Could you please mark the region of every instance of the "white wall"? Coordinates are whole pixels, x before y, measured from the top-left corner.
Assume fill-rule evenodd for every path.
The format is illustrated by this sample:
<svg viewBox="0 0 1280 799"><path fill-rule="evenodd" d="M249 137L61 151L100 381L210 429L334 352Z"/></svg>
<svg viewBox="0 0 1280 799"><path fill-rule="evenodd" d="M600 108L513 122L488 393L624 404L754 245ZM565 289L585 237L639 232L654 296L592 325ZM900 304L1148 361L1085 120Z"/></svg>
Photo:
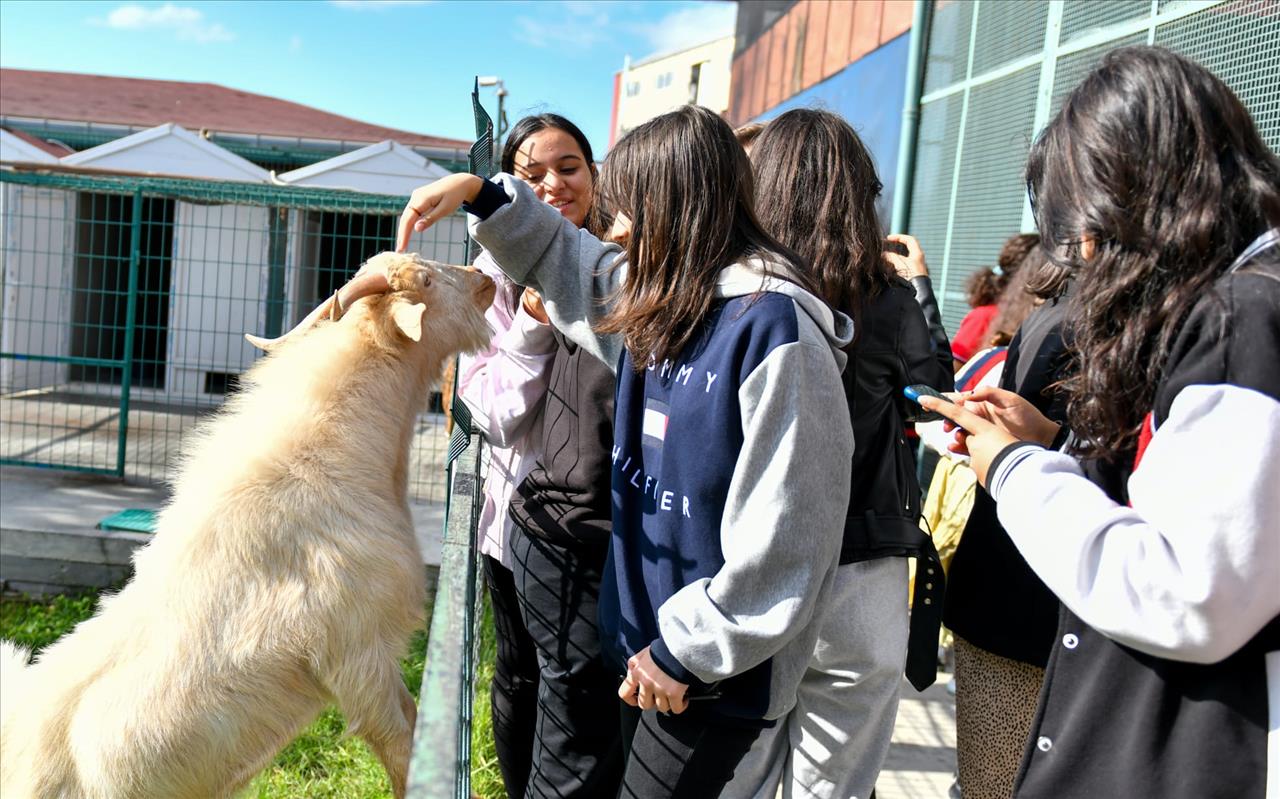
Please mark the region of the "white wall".
<svg viewBox="0 0 1280 799"><path fill-rule="evenodd" d="M257 351L242 338L245 332L261 333L265 322L268 272L268 208L227 205L197 205L179 202L176 207L169 320L167 393L178 398L216 398L203 392L206 372L243 373L252 363Z"/></svg>
<svg viewBox="0 0 1280 799"><path fill-rule="evenodd" d="M3 304L0 314L0 350L22 354L63 356L68 355L75 194L70 192L4 183L0 196L0 218L3 222L3 237L0 293ZM36 361L20 361L0 358L0 392L6 393L62 384L67 381L67 364Z"/></svg>
<svg viewBox="0 0 1280 799"><path fill-rule="evenodd" d="M723 115L729 105L731 72L734 38L730 36L662 57L650 59L620 72L616 138L651 119L690 102L690 79L693 65L701 62L697 103Z"/></svg>
<svg viewBox="0 0 1280 799"><path fill-rule="evenodd" d="M306 176L291 179L289 175L301 173L304 169L281 177L294 185L346 189L379 194L408 195L421 186L445 176L449 172L429 163L425 168L409 162L404 155L394 150L387 150L341 167Z"/></svg>
<svg viewBox="0 0 1280 799"><path fill-rule="evenodd" d="M456 215L438 223L423 233L416 233L410 240L408 251L418 253L425 259L456 265L464 265L466 226L466 216Z"/></svg>

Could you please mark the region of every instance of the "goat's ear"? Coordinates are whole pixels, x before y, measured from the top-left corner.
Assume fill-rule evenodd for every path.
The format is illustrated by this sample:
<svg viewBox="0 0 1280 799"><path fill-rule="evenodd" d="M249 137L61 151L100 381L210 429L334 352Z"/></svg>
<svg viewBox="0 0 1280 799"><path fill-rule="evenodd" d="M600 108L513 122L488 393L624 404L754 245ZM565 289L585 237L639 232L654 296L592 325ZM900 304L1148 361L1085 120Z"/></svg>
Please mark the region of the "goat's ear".
<svg viewBox="0 0 1280 799"><path fill-rule="evenodd" d="M422 334L422 324L426 309L426 305L422 303L407 303L401 302L394 304L392 311L393 318L398 329L411 340L416 342L421 340Z"/></svg>

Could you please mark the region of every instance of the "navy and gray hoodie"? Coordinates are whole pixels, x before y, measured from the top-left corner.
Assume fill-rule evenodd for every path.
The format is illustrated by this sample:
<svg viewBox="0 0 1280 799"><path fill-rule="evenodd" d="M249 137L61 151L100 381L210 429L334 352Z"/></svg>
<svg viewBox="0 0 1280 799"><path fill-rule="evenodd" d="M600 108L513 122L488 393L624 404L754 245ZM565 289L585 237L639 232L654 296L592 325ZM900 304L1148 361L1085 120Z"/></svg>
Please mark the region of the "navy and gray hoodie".
<svg viewBox="0 0 1280 799"><path fill-rule="evenodd" d="M840 377L852 322L791 282L764 276L760 259L749 259L720 272L714 305L702 329L677 359L637 369L617 336L598 336L591 328L626 275L627 265L619 248L573 226L517 179L499 174L471 206L471 232L510 278L541 291L552 322L570 338L618 370L612 463L613 533L600 599L602 649L621 674L628 658L648 646L659 667L707 698L707 711L750 722L772 721L789 711L816 641L815 611L835 576L848 500L853 440Z"/></svg>

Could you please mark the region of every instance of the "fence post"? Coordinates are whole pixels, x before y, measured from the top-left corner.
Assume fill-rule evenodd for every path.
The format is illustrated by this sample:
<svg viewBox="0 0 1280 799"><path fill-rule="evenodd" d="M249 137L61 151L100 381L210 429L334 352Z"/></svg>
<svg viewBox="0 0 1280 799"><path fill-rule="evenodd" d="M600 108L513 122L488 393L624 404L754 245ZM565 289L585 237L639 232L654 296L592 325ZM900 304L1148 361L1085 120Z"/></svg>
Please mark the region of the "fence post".
<svg viewBox="0 0 1280 799"><path fill-rule="evenodd" d="M134 360L134 345L138 282L141 252L141 235L143 204L143 195L140 188L135 190L133 196L128 285L125 326L124 354L121 379L120 414L117 449L116 474L122 478L125 474L132 371Z"/></svg>
<svg viewBox="0 0 1280 799"><path fill-rule="evenodd" d="M288 229L288 209L284 207L269 207L268 212L268 274L264 336L269 339L279 337L283 331L283 320L285 308L286 261Z"/></svg>

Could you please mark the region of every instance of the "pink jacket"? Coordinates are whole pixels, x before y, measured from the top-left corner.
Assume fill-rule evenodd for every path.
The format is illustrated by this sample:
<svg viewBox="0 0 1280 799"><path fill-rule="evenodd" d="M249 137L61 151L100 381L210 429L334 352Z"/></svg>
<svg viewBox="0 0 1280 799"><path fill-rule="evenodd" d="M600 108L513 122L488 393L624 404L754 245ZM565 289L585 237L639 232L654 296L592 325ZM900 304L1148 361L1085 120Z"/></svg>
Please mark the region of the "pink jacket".
<svg viewBox="0 0 1280 799"><path fill-rule="evenodd" d="M484 502L478 524L479 551L501 561L509 569L512 565L507 543L511 527L507 506L514 491L536 460L538 440L532 424L543 401L556 345L550 326L531 317L519 303L523 289L504 276L487 252L482 252L474 265L497 282L498 290L486 316L495 334L487 348L474 356L463 356L459 363L459 395L473 415L473 425L491 446L488 472L484 485Z"/></svg>

